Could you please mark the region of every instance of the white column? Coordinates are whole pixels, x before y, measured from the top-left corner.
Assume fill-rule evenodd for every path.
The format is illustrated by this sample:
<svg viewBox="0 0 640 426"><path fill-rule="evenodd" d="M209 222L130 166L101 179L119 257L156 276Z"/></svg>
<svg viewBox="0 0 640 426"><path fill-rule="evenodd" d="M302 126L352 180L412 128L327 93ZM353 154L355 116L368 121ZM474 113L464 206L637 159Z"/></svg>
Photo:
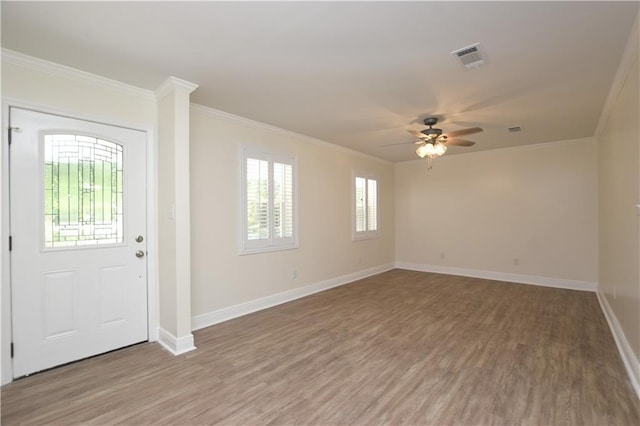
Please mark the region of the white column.
<svg viewBox="0 0 640 426"><path fill-rule="evenodd" d="M191 289L190 266L190 204L189 121L190 94L198 85L171 76L156 91L158 106L158 228L159 251L158 255L159 295L159 343L176 355L195 349L193 336L191 332Z"/></svg>

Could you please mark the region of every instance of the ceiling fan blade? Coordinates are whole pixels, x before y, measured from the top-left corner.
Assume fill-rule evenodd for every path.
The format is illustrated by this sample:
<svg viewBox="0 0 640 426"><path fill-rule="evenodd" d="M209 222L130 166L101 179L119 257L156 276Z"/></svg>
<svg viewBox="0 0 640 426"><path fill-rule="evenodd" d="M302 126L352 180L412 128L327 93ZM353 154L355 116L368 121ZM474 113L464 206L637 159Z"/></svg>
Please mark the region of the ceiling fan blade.
<svg viewBox="0 0 640 426"><path fill-rule="evenodd" d="M396 143L381 145L377 147L379 148L395 146L404 145L415 143L414 141L410 141L412 142L406 142Z"/></svg>
<svg viewBox="0 0 640 426"><path fill-rule="evenodd" d="M408 130L406 131L416 137L423 139L427 138L426 137L424 134L419 131L415 130Z"/></svg>
<svg viewBox="0 0 640 426"><path fill-rule="evenodd" d="M446 132L446 136L450 138L452 138L460 136L465 136L481 132L483 131L483 129L479 127L472 127L474 128L463 129L455 131L450 132Z"/></svg>
<svg viewBox="0 0 640 426"><path fill-rule="evenodd" d="M456 138L457 139L447 139L446 143L447 145L460 146L469 147L475 145L475 142L470 141Z"/></svg>

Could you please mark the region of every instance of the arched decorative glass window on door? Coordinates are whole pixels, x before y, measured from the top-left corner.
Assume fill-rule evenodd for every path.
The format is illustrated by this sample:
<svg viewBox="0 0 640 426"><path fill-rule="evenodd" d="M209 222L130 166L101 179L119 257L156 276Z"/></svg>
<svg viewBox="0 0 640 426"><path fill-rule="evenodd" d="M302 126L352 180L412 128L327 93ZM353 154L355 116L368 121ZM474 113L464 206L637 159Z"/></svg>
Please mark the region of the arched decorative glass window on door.
<svg viewBox="0 0 640 426"><path fill-rule="evenodd" d="M118 244L124 241L123 195L123 146L100 138L77 134L50 133L44 136L44 248L66 248L82 246Z"/></svg>

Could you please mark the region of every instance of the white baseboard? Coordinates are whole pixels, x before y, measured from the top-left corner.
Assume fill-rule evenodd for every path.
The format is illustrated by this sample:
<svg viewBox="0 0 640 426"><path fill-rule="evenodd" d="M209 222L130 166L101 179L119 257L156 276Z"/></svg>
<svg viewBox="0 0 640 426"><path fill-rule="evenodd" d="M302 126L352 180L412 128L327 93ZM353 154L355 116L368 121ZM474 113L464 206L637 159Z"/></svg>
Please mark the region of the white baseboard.
<svg viewBox="0 0 640 426"><path fill-rule="evenodd" d="M595 292L598 284L595 282L572 280L565 279L526 275L489 271L443 266L422 264L418 264L403 262L396 262L395 267L399 269L404 269L425 272L429 272L470 277L525 284L574 290L589 291Z"/></svg>
<svg viewBox="0 0 640 426"><path fill-rule="evenodd" d="M319 292L390 270L394 268L394 264L389 263L316 283L247 302L218 310L195 316L192 319L192 330L197 330L235 318L275 306Z"/></svg>
<svg viewBox="0 0 640 426"><path fill-rule="evenodd" d="M185 335L178 338L171 333L159 327L158 332L158 338L157 342L164 348L171 353L176 356L196 349L194 342L194 338L192 334Z"/></svg>
<svg viewBox="0 0 640 426"><path fill-rule="evenodd" d="M615 314L611 308L604 293L599 288L596 293L600 305L611 331L629 377L639 399L640 399L640 363L632 350Z"/></svg>

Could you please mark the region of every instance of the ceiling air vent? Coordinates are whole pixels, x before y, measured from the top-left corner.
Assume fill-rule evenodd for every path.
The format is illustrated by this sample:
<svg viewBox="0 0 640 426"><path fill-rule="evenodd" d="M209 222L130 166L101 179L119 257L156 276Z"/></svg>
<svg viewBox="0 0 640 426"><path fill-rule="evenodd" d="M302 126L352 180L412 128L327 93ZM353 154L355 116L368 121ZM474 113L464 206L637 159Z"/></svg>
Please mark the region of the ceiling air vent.
<svg viewBox="0 0 640 426"><path fill-rule="evenodd" d="M485 63L485 61L479 49L479 43L475 43L471 45L451 52L451 53L457 56L465 67L470 68L474 68Z"/></svg>
<svg viewBox="0 0 640 426"><path fill-rule="evenodd" d="M514 127L509 127L508 130L511 133L518 132L522 131L522 130L521 126L512 126Z"/></svg>

